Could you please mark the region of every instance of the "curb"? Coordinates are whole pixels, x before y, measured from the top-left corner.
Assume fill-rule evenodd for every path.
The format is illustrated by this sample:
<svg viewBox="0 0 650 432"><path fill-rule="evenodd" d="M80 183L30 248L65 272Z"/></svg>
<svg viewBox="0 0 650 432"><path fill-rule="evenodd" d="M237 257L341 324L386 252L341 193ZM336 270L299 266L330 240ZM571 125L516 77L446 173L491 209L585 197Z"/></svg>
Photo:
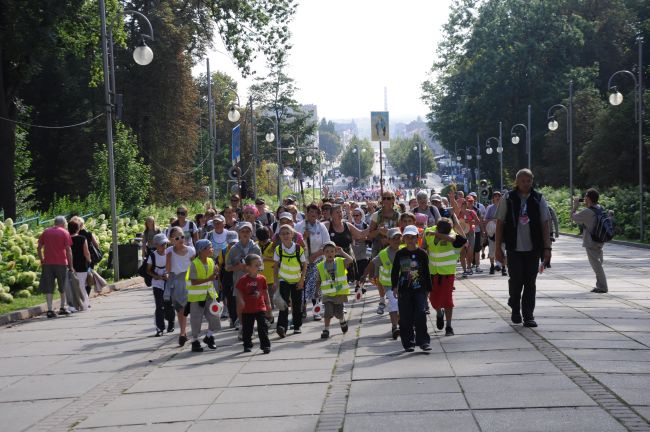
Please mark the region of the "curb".
<svg viewBox="0 0 650 432"><path fill-rule="evenodd" d="M617 240L611 240L611 241L607 243L615 244L630 247L632 247L644 249L650 249L650 244L630 242L629 241ZM560 231L560 234L564 236L578 238L582 238L582 236L578 234L569 233L565 233Z"/></svg>
<svg viewBox="0 0 650 432"><path fill-rule="evenodd" d="M47 312L47 303L42 303L42 304L0 315L0 327L9 324L28 319L38 316ZM120 281L116 283L107 285L99 294L93 290L90 296L92 298L109 294L113 292L131 288L142 285L144 281L142 277L136 277L129 279Z"/></svg>

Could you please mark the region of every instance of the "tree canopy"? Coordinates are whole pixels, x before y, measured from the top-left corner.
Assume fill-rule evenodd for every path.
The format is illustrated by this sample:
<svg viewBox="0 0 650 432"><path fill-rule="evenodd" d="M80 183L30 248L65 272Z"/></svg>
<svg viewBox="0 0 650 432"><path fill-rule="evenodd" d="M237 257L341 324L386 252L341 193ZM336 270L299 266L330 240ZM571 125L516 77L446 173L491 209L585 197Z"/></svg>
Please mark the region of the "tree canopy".
<svg viewBox="0 0 650 432"><path fill-rule="evenodd" d="M340 170L343 175L358 178L361 182L372 174L372 170L374 155L373 149L368 139L360 139L354 135L349 144L345 149L341 157ZM359 177L359 167L361 175Z"/></svg>

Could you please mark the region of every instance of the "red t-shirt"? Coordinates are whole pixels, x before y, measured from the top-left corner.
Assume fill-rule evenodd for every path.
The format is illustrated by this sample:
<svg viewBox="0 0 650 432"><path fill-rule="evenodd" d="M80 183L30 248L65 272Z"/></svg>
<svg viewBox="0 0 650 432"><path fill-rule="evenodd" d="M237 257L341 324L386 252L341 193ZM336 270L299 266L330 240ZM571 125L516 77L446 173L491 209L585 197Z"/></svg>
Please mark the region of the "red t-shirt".
<svg viewBox="0 0 650 432"><path fill-rule="evenodd" d="M239 279L236 286L237 292L238 290L237 296L241 296L244 301L245 305L242 311L244 313L254 313L267 311L266 303L265 301L267 293L267 285L265 277L262 275L258 275L255 279L246 274Z"/></svg>
<svg viewBox="0 0 650 432"><path fill-rule="evenodd" d="M68 231L61 227L50 227L43 231L43 232L39 238L39 245L43 245L44 249L42 264L55 265L68 265L66 251L67 247L72 247L72 240Z"/></svg>

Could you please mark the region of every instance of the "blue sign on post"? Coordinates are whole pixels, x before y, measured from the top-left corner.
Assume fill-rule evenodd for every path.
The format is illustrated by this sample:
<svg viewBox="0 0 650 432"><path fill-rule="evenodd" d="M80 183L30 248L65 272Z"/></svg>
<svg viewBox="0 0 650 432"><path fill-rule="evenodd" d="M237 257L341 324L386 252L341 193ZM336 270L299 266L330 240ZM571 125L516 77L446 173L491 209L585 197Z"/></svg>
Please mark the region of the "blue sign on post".
<svg viewBox="0 0 650 432"><path fill-rule="evenodd" d="M241 155L240 138L240 126L239 124L232 129L232 157L231 155L232 162L232 166L240 162Z"/></svg>

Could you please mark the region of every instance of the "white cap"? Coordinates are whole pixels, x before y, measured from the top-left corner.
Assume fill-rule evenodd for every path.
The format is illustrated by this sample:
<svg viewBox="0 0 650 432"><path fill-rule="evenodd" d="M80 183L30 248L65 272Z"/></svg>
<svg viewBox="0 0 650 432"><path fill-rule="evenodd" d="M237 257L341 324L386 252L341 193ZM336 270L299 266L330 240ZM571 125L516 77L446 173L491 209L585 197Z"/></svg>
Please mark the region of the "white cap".
<svg viewBox="0 0 650 432"><path fill-rule="evenodd" d="M414 225L409 225L404 228L402 236L403 235L404 236L408 235L417 236L419 235L419 232L416 226Z"/></svg>

